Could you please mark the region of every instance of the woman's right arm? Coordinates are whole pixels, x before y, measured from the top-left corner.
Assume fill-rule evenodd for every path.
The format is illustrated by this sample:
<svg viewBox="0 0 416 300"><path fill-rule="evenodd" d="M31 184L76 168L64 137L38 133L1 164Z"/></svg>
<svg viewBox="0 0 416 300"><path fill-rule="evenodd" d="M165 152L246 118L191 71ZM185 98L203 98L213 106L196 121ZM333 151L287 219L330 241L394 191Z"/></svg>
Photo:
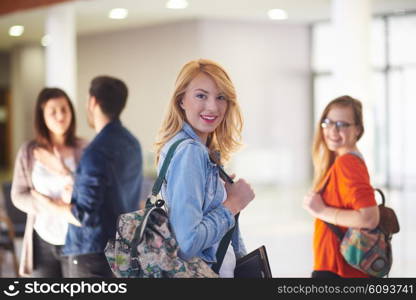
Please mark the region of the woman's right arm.
<svg viewBox="0 0 416 300"><path fill-rule="evenodd" d="M320 194L315 192L309 193L304 199L304 208L309 211L311 215L326 222L345 227L362 228L373 229L378 225L380 216L378 207L374 197L374 190L370 184L368 172L364 163L358 157L351 155L344 155L337 159L334 166L339 182L339 192L342 193L345 203L351 208L341 208L329 207L324 203Z"/></svg>
<svg viewBox="0 0 416 300"><path fill-rule="evenodd" d="M324 221L339 226L357 228L361 228L374 229L379 223L379 210L377 206L373 206L356 209L344 209L327 206L323 201L321 195L315 192L311 192L304 198L304 207L311 215Z"/></svg>
<svg viewBox="0 0 416 300"><path fill-rule="evenodd" d="M28 161L30 153L28 154L29 148L27 143L20 148L16 157L12 186L11 191L11 198L14 205L20 210L24 212L29 214L33 214L37 213L40 209L35 198L31 194L31 185L29 182L31 174L29 174L28 165Z"/></svg>

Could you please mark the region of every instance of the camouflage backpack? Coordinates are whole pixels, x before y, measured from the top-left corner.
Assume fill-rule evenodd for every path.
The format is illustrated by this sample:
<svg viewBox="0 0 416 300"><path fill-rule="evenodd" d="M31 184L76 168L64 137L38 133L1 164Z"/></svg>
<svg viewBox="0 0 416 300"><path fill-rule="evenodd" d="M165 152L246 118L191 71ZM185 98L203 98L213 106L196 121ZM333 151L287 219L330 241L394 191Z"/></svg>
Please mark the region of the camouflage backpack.
<svg viewBox="0 0 416 300"><path fill-rule="evenodd" d="M105 251L106 258L112 270L116 277L153 278L187 278L194 277L201 278L206 277L215 278L219 276L199 257L195 257L189 260L181 259L178 255L178 245L170 226L164 200L157 197L159 193L169 164L177 147L184 139L174 143L170 148L152 190L152 194L149 198L144 209L120 215L118 219L115 239L108 241Z"/></svg>

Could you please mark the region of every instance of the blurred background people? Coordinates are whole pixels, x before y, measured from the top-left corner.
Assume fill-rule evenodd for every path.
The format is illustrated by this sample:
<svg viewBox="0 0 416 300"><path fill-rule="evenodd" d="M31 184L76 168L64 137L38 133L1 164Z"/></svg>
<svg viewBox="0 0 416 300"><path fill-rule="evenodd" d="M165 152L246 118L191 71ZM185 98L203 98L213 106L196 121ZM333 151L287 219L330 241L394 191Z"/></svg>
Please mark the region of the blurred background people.
<svg viewBox="0 0 416 300"><path fill-rule="evenodd" d="M92 277L112 277L112 273L104 254L104 249L109 239L115 237L117 217L121 214L139 209L139 205L143 176L142 155L140 143L134 135L121 124L120 117L127 101L128 93L127 87L122 80L108 76L98 76L91 81L87 111L89 125L96 131L96 136L84 151L75 175L74 191L72 195L71 206L66 208L63 214L69 214L77 219L82 226L70 225L68 231L65 245L62 250L63 254L67 258L68 276L85 278Z"/></svg>
<svg viewBox="0 0 416 300"><path fill-rule="evenodd" d="M52 202L58 206L70 202L73 182L73 173L80 159L81 153L86 145L86 141L76 136L76 122L74 108L67 94L59 88L44 88L38 95L35 110L35 122L34 126L36 134L34 139L22 145L17 155L13 180L11 196L16 207L28 214L22 249L20 268L20 276L49 277L62 278L67 270L61 256L61 249L64 244L68 227L68 221L55 214L55 208L47 203Z"/></svg>

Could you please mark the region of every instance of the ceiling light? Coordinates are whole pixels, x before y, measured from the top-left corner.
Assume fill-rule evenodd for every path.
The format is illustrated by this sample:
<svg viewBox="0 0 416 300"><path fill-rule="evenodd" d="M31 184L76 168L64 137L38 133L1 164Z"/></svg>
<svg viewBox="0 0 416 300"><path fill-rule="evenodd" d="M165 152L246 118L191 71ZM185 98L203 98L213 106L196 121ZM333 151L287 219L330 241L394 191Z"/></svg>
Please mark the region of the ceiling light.
<svg viewBox="0 0 416 300"><path fill-rule="evenodd" d="M128 14L128 10L124 8L115 8L110 11L108 17L112 19L124 19L126 18Z"/></svg>
<svg viewBox="0 0 416 300"><path fill-rule="evenodd" d="M17 37L22 35L24 31L24 26L20 25L15 25L9 28L9 35L12 36Z"/></svg>
<svg viewBox="0 0 416 300"><path fill-rule="evenodd" d="M44 35L41 40L41 43L43 47L47 47L49 44L50 40L50 36L48 35Z"/></svg>
<svg viewBox="0 0 416 300"><path fill-rule="evenodd" d="M288 18L288 15L286 11L281 9L272 9L268 11L268 15L270 19L275 20L283 20Z"/></svg>
<svg viewBox="0 0 416 300"><path fill-rule="evenodd" d="M169 0L166 4L166 8L173 9L183 9L187 7L188 6L188 2L185 0Z"/></svg>

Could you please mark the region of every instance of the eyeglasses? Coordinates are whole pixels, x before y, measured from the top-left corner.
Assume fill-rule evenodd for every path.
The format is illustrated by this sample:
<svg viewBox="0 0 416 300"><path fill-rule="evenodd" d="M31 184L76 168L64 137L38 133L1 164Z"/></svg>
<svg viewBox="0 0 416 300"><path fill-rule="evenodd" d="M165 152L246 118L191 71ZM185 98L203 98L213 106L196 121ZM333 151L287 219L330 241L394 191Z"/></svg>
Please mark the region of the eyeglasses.
<svg viewBox="0 0 416 300"><path fill-rule="evenodd" d="M351 126L356 125L347 122L341 121L333 121L327 118L326 119L325 118L321 124L321 127L325 129L331 129L334 125L337 131L344 130L345 130Z"/></svg>

